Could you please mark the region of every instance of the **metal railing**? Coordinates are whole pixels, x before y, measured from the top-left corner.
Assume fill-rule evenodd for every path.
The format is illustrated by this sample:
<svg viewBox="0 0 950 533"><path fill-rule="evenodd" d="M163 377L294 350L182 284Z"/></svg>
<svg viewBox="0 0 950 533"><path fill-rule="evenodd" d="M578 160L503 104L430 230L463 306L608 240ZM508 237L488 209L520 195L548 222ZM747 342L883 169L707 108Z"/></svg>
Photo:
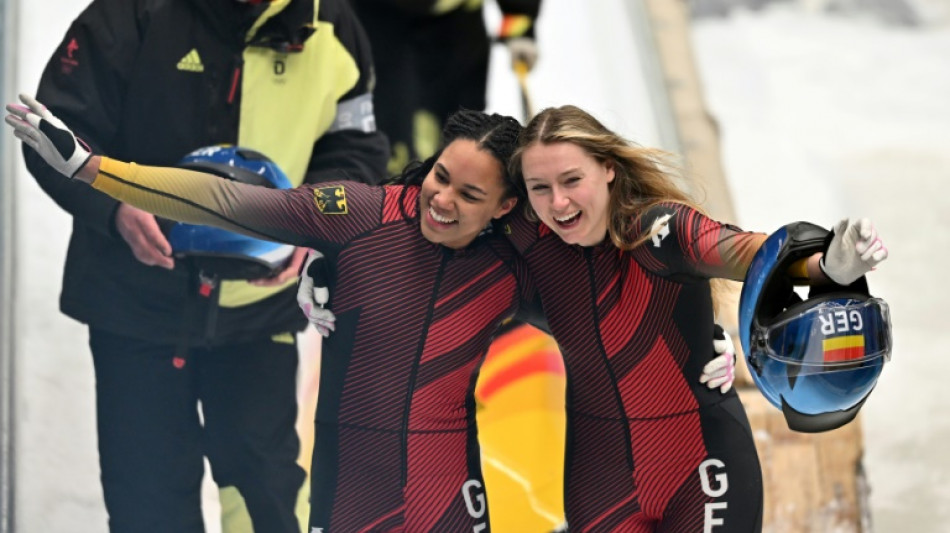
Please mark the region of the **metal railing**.
<svg viewBox="0 0 950 533"><path fill-rule="evenodd" d="M5 131L0 134L0 533L13 532L14 516L14 428L14 347L15 343L14 318L14 277L15 273L14 254L15 242L14 225L15 169L13 153L13 136ZM15 72L15 43L16 35L15 14L16 0L0 0L0 93L5 103L13 92L11 86Z"/></svg>

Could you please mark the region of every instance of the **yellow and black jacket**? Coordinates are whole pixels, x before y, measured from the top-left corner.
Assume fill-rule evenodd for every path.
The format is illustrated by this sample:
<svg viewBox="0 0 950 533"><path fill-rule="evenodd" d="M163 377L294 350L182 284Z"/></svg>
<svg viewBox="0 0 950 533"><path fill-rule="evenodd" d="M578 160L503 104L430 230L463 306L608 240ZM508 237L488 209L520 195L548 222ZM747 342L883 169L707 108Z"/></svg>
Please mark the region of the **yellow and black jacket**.
<svg viewBox="0 0 950 533"><path fill-rule="evenodd" d="M235 144L258 150L277 162L295 184L345 179L376 183L384 179L388 147L385 137L375 129L371 95L372 62L366 37L346 0L275 0L251 6L230 0L95 0L74 22L44 70L37 97L97 152L145 164L173 165L187 153L199 147L222 143ZM218 300L201 302L201 319L182 322L182 309L195 304L196 277L178 260L174 272L140 263L116 231L114 219L119 203L97 191L63 179L28 148L24 149L28 168L51 198L73 216L73 231L67 257L60 305L64 313L95 328L155 342L171 343L181 339L217 344L253 339L301 329L307 323L295 304L293 286L270 289L253 287L243 282L224 282ZM166 232L173 223L159 219Z"/></svg>

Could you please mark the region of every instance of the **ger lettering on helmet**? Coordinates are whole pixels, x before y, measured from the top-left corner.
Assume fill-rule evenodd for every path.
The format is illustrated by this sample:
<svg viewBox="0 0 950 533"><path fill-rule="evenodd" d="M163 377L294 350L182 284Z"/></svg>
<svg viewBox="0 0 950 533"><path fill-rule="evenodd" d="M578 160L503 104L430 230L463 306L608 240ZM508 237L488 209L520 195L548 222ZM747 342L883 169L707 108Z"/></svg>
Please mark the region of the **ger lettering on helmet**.
<svg viewBox="0 0 950 533"><path fill-rule="evenodd" d="M889 308L885 300L871 296L864 276L849 286L812 286L804 300L795 291L787 272L791 264L824 249L829 231L807 222L797 222L783 227L768 237L753 259L741 292L739 305L740 339L753 381L770 403L782 410L789 428L801 432L822 432L840 427L853 419L873 389L891 352L891 328Z"/></svg>

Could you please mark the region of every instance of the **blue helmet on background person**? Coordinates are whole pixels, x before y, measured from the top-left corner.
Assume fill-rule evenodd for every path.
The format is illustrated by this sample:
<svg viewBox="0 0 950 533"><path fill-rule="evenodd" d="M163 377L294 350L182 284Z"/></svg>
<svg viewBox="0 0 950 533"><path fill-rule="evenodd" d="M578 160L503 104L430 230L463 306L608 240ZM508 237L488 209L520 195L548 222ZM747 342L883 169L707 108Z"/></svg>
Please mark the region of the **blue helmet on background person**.
<svg viewBox="0 0 950 533"><path fill-rule="evenodd" d="M203 274L223 279L254 279L270 277L283 269L296 247L243 235L211 226L177 223L170 229L169 240L175 257L190 260ZM179 161L178 167L201 171L242 183L279 189L292 189L292 184L280 168L266 156L253 150L229 145L217 145L198 149L188 154Z"/></svg>
<svg viewBox="0 0 950 533"><path fill-rule="evenodd" d="M740 340L753 381L770 403L782 410L789 428L801 432L822 432L840 427L853 419L874 387L886 361L890 359L892 341L889 309L886 301L870 296L865 276L848 286L830 284L810 287L808 295L804 300L795 291L788 270L793 263L826 249L832 232L808 222L797 222L783 227L768 237L753 259L745 280L739 302Z"/></svg>

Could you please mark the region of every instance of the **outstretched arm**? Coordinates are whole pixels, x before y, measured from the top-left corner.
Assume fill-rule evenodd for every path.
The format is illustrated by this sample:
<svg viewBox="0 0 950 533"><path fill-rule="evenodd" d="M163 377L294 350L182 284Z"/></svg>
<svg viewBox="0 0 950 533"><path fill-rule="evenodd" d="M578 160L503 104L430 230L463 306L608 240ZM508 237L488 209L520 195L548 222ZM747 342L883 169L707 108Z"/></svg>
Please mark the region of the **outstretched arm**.
<svg viewBox="0 0 950 533"><path fill-rule="evenodd" d="M92 154L59 119L33 98L21 94L22 105L8 104L5 122L14 129L14 135L33 148L48 164L66 177L87 183L114 198L157 215L178 221L215 226L255 237L301 246L312 246L320 244L315 227L318 213L314 205L313 193L305 189L281 190L250 186L222 179L210 174L174 168L148 167L118 161Z"/></svg>
<svg viewBox="0 0 950 533"><path fill-rule="evenodd" d="M718 222L687 206L680 204L661 204L648 211L641 219L641 226L649 230L650 239L634 251L644 259L644 263L671 275L685 274L707 278L721 278L743 281L755 255L767 238L766 234L745 232L734 226ZM887 258L888 253L869 218L851 220L843 219L836 225L826 250L790 265L788 273L796 284L809 285L833 283L841 285L849 285Z"/></svg>

